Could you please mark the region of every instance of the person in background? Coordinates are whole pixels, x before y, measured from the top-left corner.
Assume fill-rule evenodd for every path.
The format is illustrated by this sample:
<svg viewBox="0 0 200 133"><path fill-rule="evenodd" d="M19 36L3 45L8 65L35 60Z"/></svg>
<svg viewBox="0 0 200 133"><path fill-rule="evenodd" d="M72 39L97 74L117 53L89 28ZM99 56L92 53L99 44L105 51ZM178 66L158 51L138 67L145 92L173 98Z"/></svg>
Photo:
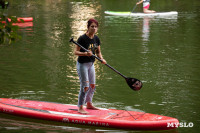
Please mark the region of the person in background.
<svg viewBox="0 0 200 133"><path fill-rule="evenodd" d="M80 84L80 88L78 100L78 112L82 114L88 114L88 112L84 109L83 105L86 103L87 104L86 107L88 109L99 109L92 105L92 101L95 89L96 89L95 84L95 70L94 65L95 57L91 56L94 54L95 54L101 59L103 64L106 64L106 62L103 58L102 53L101 55L100 40L96 34L98 30L98 25L99 27L98 21L94 19L89 19L87 23L87 29L88 29L86 33L79 37L77 42L85 48L89 50L89 52L84 51L81 47L77 46L76 47L74 54L78 56L77 67L77 72L79 76Z"/></svg>
<svg viewBox="0 0 200 133"><path fill-rule="evenodd" d="M155 11L153 10L149 10L150 4L150 0L142 0L136 3L136 5L138 5L142 3L143 3L143 12L146 13L155 13Z"/></svg>

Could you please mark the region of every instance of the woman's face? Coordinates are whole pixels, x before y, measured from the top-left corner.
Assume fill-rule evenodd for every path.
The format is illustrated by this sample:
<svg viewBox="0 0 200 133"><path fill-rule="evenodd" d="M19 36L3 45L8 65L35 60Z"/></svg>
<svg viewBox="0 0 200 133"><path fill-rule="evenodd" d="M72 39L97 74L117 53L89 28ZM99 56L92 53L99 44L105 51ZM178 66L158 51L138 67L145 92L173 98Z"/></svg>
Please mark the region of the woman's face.
<svg viewBox="0 0 200 133"><path fill-rule="evenodd" d="M98 25L97 27L96 23L93 22L90 26L89 25L88 32L91 34L95 34L97 32L98 28Z"/></svg>

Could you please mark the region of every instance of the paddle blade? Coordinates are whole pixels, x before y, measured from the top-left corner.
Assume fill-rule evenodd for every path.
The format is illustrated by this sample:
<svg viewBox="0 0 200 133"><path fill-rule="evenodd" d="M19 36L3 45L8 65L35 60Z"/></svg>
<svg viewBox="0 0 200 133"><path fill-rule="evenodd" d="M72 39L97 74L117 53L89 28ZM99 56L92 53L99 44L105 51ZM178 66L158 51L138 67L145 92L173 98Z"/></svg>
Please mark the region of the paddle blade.
<svg viewBox="0 0 200 133"><path fill-rule="evenodd" d="M126 81L130 88L134 90L135 91L137 91L141 89L142 87L142 82L139 80L135 78L126 78Z"/></svg>

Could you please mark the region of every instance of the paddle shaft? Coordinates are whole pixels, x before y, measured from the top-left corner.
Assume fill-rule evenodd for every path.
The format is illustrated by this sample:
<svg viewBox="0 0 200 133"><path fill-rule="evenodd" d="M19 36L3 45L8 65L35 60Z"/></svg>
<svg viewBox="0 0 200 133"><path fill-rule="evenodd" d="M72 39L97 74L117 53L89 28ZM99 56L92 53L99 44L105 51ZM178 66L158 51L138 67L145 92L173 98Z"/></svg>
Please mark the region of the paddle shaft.
<svg viewBox="0 0 200 133"><path fill-rule="evenodd" d="M137 7L137 3L133 8L131 12L132 13L135 9Z"/></svg>
<svg viewBox="0 0 200 133"><path fill-rule="evenodd" d="M133 8L131 12L132 13L135 9L137 7L137 3ZM140 0L137 1L139 2Z"/></svg>
<svg viewBox="0 0 200 133"><path fill-rule="evenodd" d="M108 64L104 64L111 69L124 78L127 79L127 77L122 74L118 71ZM87 52L89 52L89 50L88 50L78 43L73 40L73 37L72 39L71 37L70 42L72 42L80 47ZM91 55L100 61L103 62L100 58L93 54Z"/></svg>

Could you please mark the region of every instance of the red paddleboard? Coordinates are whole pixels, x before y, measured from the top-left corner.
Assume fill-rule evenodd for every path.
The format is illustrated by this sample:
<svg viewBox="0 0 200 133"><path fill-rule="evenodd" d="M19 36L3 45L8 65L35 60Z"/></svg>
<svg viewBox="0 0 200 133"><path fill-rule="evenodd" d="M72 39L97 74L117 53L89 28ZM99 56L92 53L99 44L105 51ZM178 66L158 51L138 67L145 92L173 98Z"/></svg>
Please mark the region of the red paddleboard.
<svg viewBox="0 0 200 133"><path fill-rule="evenodd" d="M119 128L135 130L165 130L177 128L177 126L172 126L173 124L178 126L179 122L177 119L170 117L153 114L151 114L143 112L129 111L125 110L107 109L94 110L86 109L86 111L90 112L87 115L78 113L77 110L77 106L75 105L64 104L48 102L36 101L26 100L12 99L4 98L0 98L0 112L19 116L34 118L46 120L57 121L61 122L78 124L96 126L106 127Z"/></svg>
<svg viewBox="0 0 200 133"><path fill-rule="evenodd" d="M17 23L22 23L21 19L22 20L25 22L32 22L33 21L33 17L20 17L18 18L17 19ZM11 20L9 17L8 19L9 23ZM5 21L2 21L2 23L5 23Z"/></svg>
<svg viewBox="0 0 200 133"><path fill-rule="evenodd" d="M17 21L18 23L23 22L20 20L23 20L25 22L32 22L33 20L33 18L31 17L20 17L16 19L18 20ZM10 21L11 21L11 19L7 19Z"/></svg>

